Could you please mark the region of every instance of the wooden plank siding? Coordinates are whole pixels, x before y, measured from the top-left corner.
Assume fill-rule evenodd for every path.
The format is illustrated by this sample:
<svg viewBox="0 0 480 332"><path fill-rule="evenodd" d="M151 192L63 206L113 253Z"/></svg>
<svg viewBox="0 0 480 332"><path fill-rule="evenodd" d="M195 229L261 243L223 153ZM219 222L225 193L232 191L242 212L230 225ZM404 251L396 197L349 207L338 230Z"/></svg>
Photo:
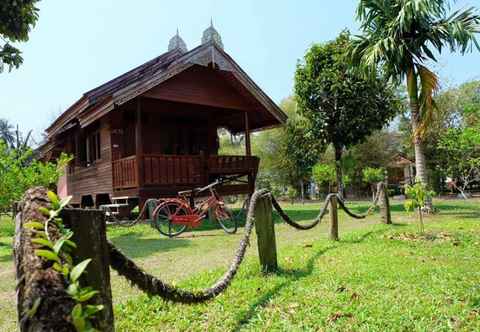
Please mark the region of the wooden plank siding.
<svg viewBox="0 0 480 332"><path fill-rule="evenodd" d="M80 204L82 195L91 195L95 199L96 194L113 192L112 173L111 146L111 141L110 128L107 117L100 120L100 159L95 161L93 164L87 167L76 165L73 172L67 176L67 186L68 194L73 196L72 203L75 204Z"/></svg>
<svg viewBox="0 0 480 332"><path fill-rule="evenodd" d="M247 111L261 108L261 105L253 99L246 99L228 84L213 70L199 66L195 66L145 93L145 97L172 101L177 102L184 102L193 104Z"/></svg>

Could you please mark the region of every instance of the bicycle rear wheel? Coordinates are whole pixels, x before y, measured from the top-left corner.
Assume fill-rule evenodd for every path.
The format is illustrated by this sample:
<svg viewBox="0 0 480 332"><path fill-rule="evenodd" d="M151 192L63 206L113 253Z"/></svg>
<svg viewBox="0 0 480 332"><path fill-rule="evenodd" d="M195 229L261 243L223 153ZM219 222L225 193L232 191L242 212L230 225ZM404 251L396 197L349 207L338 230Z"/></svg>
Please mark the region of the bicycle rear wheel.
<svg viewBox="0 0 480 332"><path fill-rule="evenodd" d="M176 224L172 223L172 217L174 216L187 215L188 213L187 209L184 205L179 202L175 201L167 201L162 203L154 210L153 215L152 222L155 228L162 234L169 237L174 237L179 235L185 231L187 227L186 225Z"/></svg>

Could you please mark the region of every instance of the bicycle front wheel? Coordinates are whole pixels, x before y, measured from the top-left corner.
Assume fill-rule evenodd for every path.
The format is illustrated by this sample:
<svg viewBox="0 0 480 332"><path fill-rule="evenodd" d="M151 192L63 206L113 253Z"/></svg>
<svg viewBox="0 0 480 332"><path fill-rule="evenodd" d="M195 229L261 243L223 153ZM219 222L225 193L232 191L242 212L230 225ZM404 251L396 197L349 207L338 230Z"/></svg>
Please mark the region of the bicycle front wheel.
<svg viewBox="0 0 480 332"><path fill-rule="evenodd" d="M187 215L187 208L182 204L178 202L174 201L167 201L162 203L154 210L153 215L152 221L155 228L162 234L169 237L174 237L179 235L187 229L186 225L176 224L172 223L173 216Z"/></svg>
<svg viewBox="0 0 480 332"><path fill-rule="evenodd" d="M224 205L220 205L216 208L215 213L215 215L217 220L224 231L229 234L233 234L236 233L238 226L238 219L234 212L229 208Z"/></svg>

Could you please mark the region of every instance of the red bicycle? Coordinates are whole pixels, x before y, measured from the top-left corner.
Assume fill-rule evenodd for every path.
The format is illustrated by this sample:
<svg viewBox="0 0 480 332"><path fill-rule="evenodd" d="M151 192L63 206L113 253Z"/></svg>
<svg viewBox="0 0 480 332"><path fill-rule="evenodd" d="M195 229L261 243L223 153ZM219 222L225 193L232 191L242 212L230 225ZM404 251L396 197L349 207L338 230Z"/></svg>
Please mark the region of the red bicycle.
<svg viewBox="0 0 480 332"><path fill-rule="evenodd" d="M241 217L241 212L236 214L228 207L215 189L216 186L226 181L221 179L204 187L191 190L183 191L178 193L179 197L173 198L162 199L154 210L152 216L152 222L154 226L160 233L169 237L174 237L179 235L185 231L188 227L192 228L199 227L210 212L210 217L214 216L214 218L225 232L229 234L236 233L238 226L238 222ZM195 196L208 190L209 192L208 197L200 201L195 202Z"/></svg>

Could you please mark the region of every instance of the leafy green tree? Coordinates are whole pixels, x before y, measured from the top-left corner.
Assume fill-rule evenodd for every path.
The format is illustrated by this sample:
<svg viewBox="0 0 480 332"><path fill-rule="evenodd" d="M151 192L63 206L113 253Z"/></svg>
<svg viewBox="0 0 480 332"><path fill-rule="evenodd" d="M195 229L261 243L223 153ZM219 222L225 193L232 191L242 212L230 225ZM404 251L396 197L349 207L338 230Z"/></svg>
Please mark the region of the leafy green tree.
<svg viewBox="0 0 480 332"><path fill-rule="evenodd" d="M446 171L449 176L460 180L460 186L454 182L456 188L461 192L462 195L466 200L467 196L465 193L466 188L473 182L480 182L480 127L474 128L457 128L448 130L444 136L440 138L438 148L445 153L446 157L442 166Z"/></svg>
<svg viewBox="0 0 480 332"><path fill-rule="evenodd" d="M312 172L312 177L315 182L318 186L327 185L328 185L328 189L330 193L331 190L331 186L335 183L336 179L335 169L332 165L328 164L318 163L313 167Z"/></svg>
<svg viewBox="0 0 480 332"><path fill-rule="evenodd" d="M303 117L299 116L296 102L291 96L282 101L280 106L285 112L289 118L286 125L280 128L267 131L261 133L253 139L253 150L255 154L259 156L261 160L260 171L260 177L266 177L275 182L275 185L292 186L297 187L303 200L304 194L303 192L304 182L310 178L312 166L318 161L319 155L324 148L323 144L314 138L308 129L308 124Z"/></svg>
<svg viewBox="0 0 480 332"><path fill-rule="evenodd" d="M367 167L362 171L362 177L363 181L371 186L372 195L372 199L375 199L376 192L375 188L377 183L383 181L385 177L385 171L383 168L379 168Z"/></svg>
<svg viewBox="0 0 480 332"><path fill-rule="evenodd" d="M313 45L306 53L303 61L298 63L295 78L295 91L300 113L309 121L309 129L314 137L324 144L330 144L334 146L335 156L336 176L339 192L343 194L341 160L344 149L362 142L373 132L380 129L394 117L399 107L393 87L378 75L374 79L366 78L353 70L348 53L351 42L349 32L344 32L333 41L326 43Z"/></svg>
<svg viewBox="0 0 480 332"><path fill-rule="evenodd" d="M2 0L0 3L0 39L4 42L2 46L0 43L0 71L3 70L4 64L8 65L10 71L13 67L17 68L23 63L23 59L21 55L21 51L12 45L12 43L28 41L28 35L30 31L35 25L38 19L38 9L36 5L39 0Z"/></svg>
<svg viewBox="0 0 480 332"><path fill-rule="evenodd" d="M4 142L0 139L0 211L6 211L15 202L19 200L27 189L34 186L40 186L51 187L56 184L63 168L67 165L71 158L65 155L61 156L56 163L44 163L33 158L33 153L32 149L22 150L9 149Z"/></svg>
<svg viewBox="0 0 480 332"><path fill-rule="evenodd" d="M438 78L427 66L428 61L437 61L434 51L441 52L445 47L449 47L451 51L459 51L463 54L473 49L473 45L480 49L476 36L480 29L480 17L476 12L474 8L470 8L449 13L451 0L360 0L357 12L358 19L362 22L361 28L363 35L353 41L352 59L368 71L376 73L379 67L383 69L388 77L398 82L406 81L411 113L411 119L417 176L423 183L427 184L426 161L423 146L425 129L430 122L435 105L433 97L439 86ZM431 209L431 202L427 200L427 208Z"/></svg>

